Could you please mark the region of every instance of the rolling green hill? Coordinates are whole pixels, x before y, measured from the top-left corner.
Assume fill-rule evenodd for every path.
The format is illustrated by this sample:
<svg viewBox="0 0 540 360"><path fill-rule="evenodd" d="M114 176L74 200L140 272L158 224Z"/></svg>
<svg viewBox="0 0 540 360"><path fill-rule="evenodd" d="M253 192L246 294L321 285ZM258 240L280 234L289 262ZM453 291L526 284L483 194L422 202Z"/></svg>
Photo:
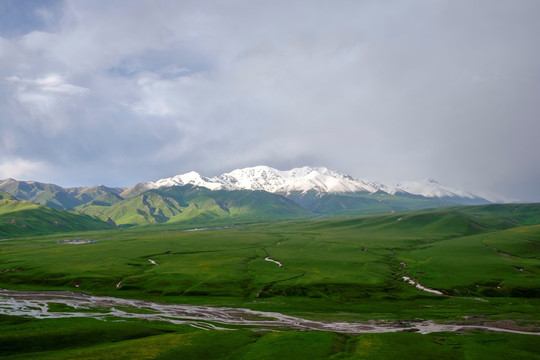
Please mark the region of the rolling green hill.
<svg viewBox="0 0 540 360"><path fill-rule="evenodd" d="M321 195L313 191L305 193L291 193L284 196L263 191L236 190L232 191L220 190L214 191L201 187L185 185L147 191L125 200L114 199L102 202L99 197L84 205L77 207L78 211L105 219L109 218L122 225L139 225L157 223L179 222L204 223L222 219L246 219L260 221L304 217L327 216L336 217L381 214L391 214L396 212L420 209L450 207L457 204L424 198L390 195L382 192L372 194L365 192Z"/></svg>
<svg viewBox="0 0 540 360"><path fill-rule="evenodd" d="M146 224L183 222L202 223L225 219L242 220L263 220L290 219L313 216L312 213L302 208L290 200L282 196L262 191L246 191L242 190L232 191L214 191L204 188L187 185L147 191L134 197L108 206L86 205L77 208L78 211L104 219L110 218L118 225L141 225Z"/></svg>
<svg viewBox="0 0 540 360"><path fill-rule="evenodd" d="M0 181L0 191L3 191L21 200L26 200L55 209L66 210L73 210L78 206L85 204L94 202L100 205L109 205L124 200L119 194L125 189L116 188L112 188L101 185L86 187L82 187L64 188L54 184L50 184L32 181L20 181L12 179Z"/></svg>
<svg viewBox="0 0 540 360"><path fill-rule="evenodd" d="M123 189L107 187L103 185L97 185L95 186L70 188L66 189L67 193L73 196L77 199L83 204L111 205L125 199L119 195Z"/></svg>
<svg viewBox="0 0 540 360"><path fill-rule="evenodd" d="M458 204L447 201L444 201L416 196L392 195L382 192L371 193L363 192L328 194L321 195L314 191L309 191L305 193L295 192L286 195L287 197L303 207L317 214L334 216L357 215L387 214L392 212L454 206Z"/></svg>
<svg viewBox="0 0 540 360"><path fill-rule="evenodd" d="M0 180L0 191L4 191L22 200L26 200L56 209L69 210L76 210L86 214L96 215L105 220L109 218L122 225L136 225L182 221L187 222L206 222L218 219L229 219L236 218L260 220L284 219L288 217L295 218L299 216L351 216L381 214L412 210L453 206L459 205L449 199L436 199L400 192L393 195L380 191L373 193L365 192L322 193L312 190L306 192L274 193L267 193L263 195L263 191L240 190L230 191L221 190L213 191L203 187L193 187L192 185L165 187L149 191L145 183L138 184L128 189L107 187L102 185L66 188L57 185L30 181L19 181L12 179ZM184 188L198 188L198 194L194 195L186 190L178 190ZM455 201L464 201L460 197Z"/></svg>
<svg viewBox="0 0 540 360"><path fill-rule="evenodd" d="M12 179L8 179L1 182L0 191L6 192L19 199L29 201L56 209L71 209L83 203L81 201L65 191L65 189L57 185L30 181L19 181Z"/></svg>
<svg viewBox="0 0 540 360"><path fill-rule="evenodd" d="M110 225L98 219L86 215L53 209L30 202L26 201L21 201L4 192L0 192L0 237L14 237L56 233L74 231L88 230L111 229Z"/></svg>

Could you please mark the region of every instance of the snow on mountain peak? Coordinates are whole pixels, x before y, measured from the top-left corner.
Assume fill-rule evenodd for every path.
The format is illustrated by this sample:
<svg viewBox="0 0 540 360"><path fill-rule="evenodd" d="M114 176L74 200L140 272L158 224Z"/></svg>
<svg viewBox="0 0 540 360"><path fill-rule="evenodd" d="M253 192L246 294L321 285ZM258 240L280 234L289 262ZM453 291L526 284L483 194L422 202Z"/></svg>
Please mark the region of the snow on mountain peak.
<svg viewBox="0 0 540 360"><path fill-rule="evenodd" d="M190 185L203 187L213 190L260 190L273 193L288 194L292 192L302 192L315 191L320 194L327 193L366 192L372 193L383 191L390 194L405 193L431 198L458 198L483 201L484 199L480 197L459 189L443 185L431 178L420 181L414 181L404 182L390 186L358 179L328 169L324 167L312 167L306 166L285 171L278 170L268 166L257 166L234 170L211 178L202 176L195 171L156 181L139 184L143 189L151 189L182 185Z"/></svg>
<svg viewBox="0 0 540 360"><path fill-rule="evenodd" d="M360 180L330 170L324 167L307 167L296 168L286 171L282 171L266 166L256 166L236 170L211 178L204 177L195 172L191 172L144 184L149 188L157 188L188 184L205 187L212 190L262 190L274 193L289 193L295 191L306 192L310 190L314 190L320 193L334 193L363 191L376 192L379 188Z"/></svg>
<svg viewBox="0 0 540 360"><path fill-rule="evenodd" d="M199 186L208 188L212 190L218 190L222 188L222 184L214 182L213 180L202 176L196 172L192 171L187 173L179 175L169 178L162 179L152 183L146 183L152 186L150 188L157 188L174 186L178 186L190 184L195 186Z"/></svg>
<svg viewBox="0 0 540 360"><path fill-rule="evenodd" d="M289 193L295 191L306 192L310 190L314 190L320 193L334 193L364 191L370 192L374 192L378 190L373 186L362 181L330 170L324 167L307 167L296 168L286 171L282 171L272 168L264 166L235 170L227 174L222 175L223 179L233 180L236 185L242 189L261 190L277 193Z"/></svg>
<svg viewBox="0 0 540 360"><path fill-rule="evenodd" d="M463 190L443 185L431 178L424 180L403 182L386 188L385 191L391 194L395 194L401 192L405 192L410 194L419 195L430 198L446 198L444 197L453 198L457 197L461 198L474 199L480 198L479 197Z"/></svg>

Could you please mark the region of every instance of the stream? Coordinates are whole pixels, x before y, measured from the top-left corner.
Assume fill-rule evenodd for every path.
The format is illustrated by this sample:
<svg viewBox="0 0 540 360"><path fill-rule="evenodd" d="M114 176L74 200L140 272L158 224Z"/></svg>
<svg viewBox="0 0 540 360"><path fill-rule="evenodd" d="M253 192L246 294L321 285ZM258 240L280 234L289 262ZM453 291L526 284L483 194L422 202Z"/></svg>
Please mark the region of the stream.
<svg viewBox="0 0 540 360"><path fill-rule="evenodd" d="M280 267L282 267L282 265L279 261L272 259L268 256L263 260L277 264Z"/></svg>
<svg viewBox="0 0 540 360"><path fill-rule="evenodd" d="M255 329L272 329L287 328L301 330L314 330L356 334L410 331L423 334L447 331L455 332L467 330L479 330L523 334L540 335L540 332L524 331L497 327L489 325L443 324L428 321L401 321L397 322L373 321L362 323L314 321L275 312L266 312L240 308L199 306L193 305L162 304L148 301L101 296L95 296L65 291L22 291L0 290L0 314L4 315L32 317L38 319L83 317L107 320L122 318L127 319L141 319L151 321L162 321L178 324L183 324L202 329L228 330L226 325L243 326ZM51 304L63 304L62 311L50 311Z"/></svg>

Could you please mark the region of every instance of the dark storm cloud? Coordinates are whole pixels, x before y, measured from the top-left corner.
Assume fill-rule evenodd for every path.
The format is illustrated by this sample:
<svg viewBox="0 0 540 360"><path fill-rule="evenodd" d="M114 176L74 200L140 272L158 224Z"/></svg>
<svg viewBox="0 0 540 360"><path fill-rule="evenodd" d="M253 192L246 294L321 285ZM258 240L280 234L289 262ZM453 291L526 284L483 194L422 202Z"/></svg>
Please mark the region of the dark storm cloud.
<svg viewBox="0 0 540 360"><path fill-rule="evenodd" d="M496 193L511 199L539 200L540 143L535 139L540 132L538 96L540 92L540 51L538 45L540 3L533 1L394 1L192 2L160 1L104 2L71 1L50 6L34 5L32 12L48 19L45 27L23 17L0 34L0 111L0 177L29 178L68 185L102 183L121 186L195 170L209 176L243 166L265 164L283 169L305 165L321 165L362 178L389 181L433 177L442 182L476 192Z"/></svg>

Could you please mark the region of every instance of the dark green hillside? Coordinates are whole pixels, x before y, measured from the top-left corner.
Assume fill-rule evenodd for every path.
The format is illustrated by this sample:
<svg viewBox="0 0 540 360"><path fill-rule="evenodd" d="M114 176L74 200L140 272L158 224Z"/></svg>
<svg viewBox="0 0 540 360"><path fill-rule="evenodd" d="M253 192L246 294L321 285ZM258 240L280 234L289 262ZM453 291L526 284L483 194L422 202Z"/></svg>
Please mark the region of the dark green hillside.
<svg viewBox="0 0 540 360"><path fill-rule="evenodd" d="M88 187L64 188L54 184L50 184L31 181L19 181L12 179L0 181L0 191L4 191L12 195L21 200L26 200L55 209L68 210L73 210L77 207L89 203L94 203L98 205L111 205L124 199L118 194L124 189L116 188L111 188L101 185Z"/></svg>
<svg viewBox="0 0 540 360"><path fill-rule="evenodd" d="M21 200L25 200L33 202L37 204L44 205L56 209L73 209L77 206L82 204L81 201L65 191L65 189L57 185L30 181L19 181L12 179L8 179L0 182L0 191L4 191L12 195Z"/></svg>
<svg viewBox="0 0 540 360"><path fill-rule="evenodd" d="M109 206L117 203L124 200L123 198L118 195L114 193L104 193L97 195L82 206L92 205L105 206Z"/></svg>
<svg viewBox="0 0 540 360"><path fill-rule="evenodd" d="M495 297L515 297L540 298L540 270L538 266L540 259L540 225L516 228L472 236L454 238L444 241L436 242L424 247L418 247L409 251L403 251L399 258L407 264L404 271L424 285L430 287L435 286L449 294L458 296L469 295Z"/></svg>
<svg viewBox="0 0 540 360"><path fill-rule="evenodd" d="M160 195L153 192L148 193L126 200L117 203L113 205L88 205L78 208L79 211L90 215L96 216L103 219L110 218L118 224L127 225L139 225L165 222L172 217L182 213L183 209L182 205L175 200L170 198L165 198Z"/></svg>
<svg viewBox="0 0 540 360"><path fill-rule="evenodd" d="M90 204L94 203L97 205L110 205L118 202L124 200L119 194L125 189L117 188L113 188L107 187L103 185L95 185L97 186L83 187L71 188L65 189L69 194L79 200L84 204L90 203Z"/></svg>
<svg viewBox="0 0 540 360"><path fill-rule="evenodd" d="M118 224L125 225L141 225L146 224L182 222L204 223L224 219L247 220L272 220L313 216L309 211L303 209L290 200L282 196L261 191L214 191L204 188L187 185L155 190L150 190L134 197L111 205L102 206L97 205L87 205L78 208L79 211L105 219L110 218Z"/></svg>
<svg viewBox="0 0 540 360"><path fill-rule="evenodd" d="M484 222L490 226L497 229L504 229L519 226L540 224L540 203L529 203L527 204L497 204L463 207L460 211L475 218L482 218Z"/></svg>
<svg viewBox="0 0 540 360"><path fill-rule="evenodd" d="M87 230L110 229L110 225L98 219L85 215L68 212L66 211L53 209L30 202L17 200L10 195L4 192L0 192L0 237L13 237L46 234L62 232Z"/></svg>
<svg viewBox="0 0 540 360"><path fill-rule="evenodd" d="M455 206L456 203L415 196L392 195L382 192L373 193L363 192L351 193L329 194L321 195L314 191L309 191L305 193L295 192L287 195L287 197L303 207L317 214L338 216L349 215L361 215L390 213L391 212Z"/></svg>
<svg viewBox="0 0 540 360"><path fill-rule="evenodd" d="M450 207L435 209L401 212L388 215L370 216L355 218L337 219L330 224L337 227L346 227L352 229L370 229L374 232L394 232L403 235L420 232L424 235L433 236L443 235L447 237L452 236L464 236L507 229L516 227L540 224L540 204L533 203L529 204L498 204Z"/></svg>

